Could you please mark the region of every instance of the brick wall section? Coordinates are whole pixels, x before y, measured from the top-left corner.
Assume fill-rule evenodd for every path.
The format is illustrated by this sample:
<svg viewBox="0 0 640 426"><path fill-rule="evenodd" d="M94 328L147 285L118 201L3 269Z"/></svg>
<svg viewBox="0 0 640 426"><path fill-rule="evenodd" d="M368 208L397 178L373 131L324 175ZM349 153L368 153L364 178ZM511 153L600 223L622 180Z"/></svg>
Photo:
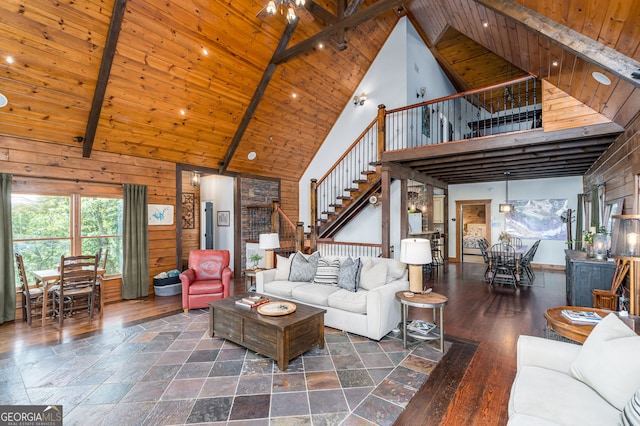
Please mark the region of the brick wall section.
<svg viewBox="0 0 640 426"><path fill-rule="evenodd" d="M241 247L242 267L246 266L246 240L250 237L249 232L249 214L246 208L248 206L266 205L271 206L273 199L280 199L280 182L269 180L263 180L252 178L239 178L240 195L241 203ZM266 224L265 232L270 230L270 222Z"/></svg>

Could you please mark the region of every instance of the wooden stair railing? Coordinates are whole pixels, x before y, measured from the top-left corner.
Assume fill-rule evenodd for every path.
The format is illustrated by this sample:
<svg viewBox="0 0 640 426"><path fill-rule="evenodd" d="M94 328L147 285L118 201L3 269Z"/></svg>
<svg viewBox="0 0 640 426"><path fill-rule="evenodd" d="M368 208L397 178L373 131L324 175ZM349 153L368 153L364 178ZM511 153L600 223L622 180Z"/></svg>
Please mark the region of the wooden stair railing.
<svg viewBox="0 0 640 426"><path fill-rule="evenodd" d="M304 222L298 222L294 223L282 209L278 200L272 200L272 205L247 206L248 215L248 237L245 242L254 243L259 243L259 234L266 233L279 233L280 248L274 251L286 257L296 251L304 251Z"/></svg>

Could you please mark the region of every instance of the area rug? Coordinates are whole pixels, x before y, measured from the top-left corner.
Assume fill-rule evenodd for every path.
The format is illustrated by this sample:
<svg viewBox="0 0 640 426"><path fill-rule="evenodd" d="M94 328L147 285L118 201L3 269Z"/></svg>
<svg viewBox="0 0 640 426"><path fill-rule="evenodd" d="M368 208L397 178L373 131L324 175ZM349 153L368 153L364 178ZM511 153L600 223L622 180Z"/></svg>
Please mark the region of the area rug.
<svg viewBox="0 0 640 426"><path fill-rule="evenodd" d="M29 349L0 360L0 383L6 391L0 394L0 405L63 405L64 425L110 424L137 425L226 424L283 425L393 424L412 398L427 380L443 356L428 343L417 343L404 350L399 332L393 332L378 342L347 333L326 328L324 349L315 348L290 362L286 371L282 372L273 361L223 339L208 336L209 315L206 310L177 314L53 346ZM446 342L445 352L451 348L452 342Z"/></svg>

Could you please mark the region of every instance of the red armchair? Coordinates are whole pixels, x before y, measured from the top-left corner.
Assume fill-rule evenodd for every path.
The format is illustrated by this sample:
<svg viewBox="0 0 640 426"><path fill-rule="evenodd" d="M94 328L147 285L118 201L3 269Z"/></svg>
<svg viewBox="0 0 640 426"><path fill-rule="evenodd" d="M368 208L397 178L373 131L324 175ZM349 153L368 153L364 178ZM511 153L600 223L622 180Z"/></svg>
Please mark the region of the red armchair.
<svg viewBox="0 0 640 426"><path fill-rule="evenodd" d="M193 250L189 253L188 268L180 274L180 278L182 285L182 299L184 312L188 312L189 309L208 308L207 302L228 297L230 293L230 280L233 272L229 269L230 257L229 250Z"/></svg>

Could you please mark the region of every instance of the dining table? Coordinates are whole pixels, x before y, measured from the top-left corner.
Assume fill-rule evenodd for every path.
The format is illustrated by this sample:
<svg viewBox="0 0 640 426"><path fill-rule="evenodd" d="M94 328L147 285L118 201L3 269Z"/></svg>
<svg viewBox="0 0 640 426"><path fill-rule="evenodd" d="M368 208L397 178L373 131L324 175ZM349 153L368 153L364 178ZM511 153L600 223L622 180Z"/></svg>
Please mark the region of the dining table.
<svg viewBox="0 0 640 426"><path fill-rule="evenodd" d="M528 247L527 245L522 245L518 247L512 246L514 250L515 254L515 271L517 279L517 283L520 284L521 280L520 278L521 268L520 261L521 263L522 258L527 251ZM491 248L487 249L487 253L489 264L489 268L492 268Z"/></svg>
<svg viewBox="0 0 640 426"><path fill-rule="evenodd" d="M42 324L43 328L46 324L48 297L48 293L51 287L59 283L60 279L60 271L57 267L56 269L41 270L31 271L36 280L36 285L41 286L43 290ZM97 268L97 285L101 285L101 278L107 271L103 268ZM100 290L100 314L102 315L104 304L102 294Z"/></svg>

